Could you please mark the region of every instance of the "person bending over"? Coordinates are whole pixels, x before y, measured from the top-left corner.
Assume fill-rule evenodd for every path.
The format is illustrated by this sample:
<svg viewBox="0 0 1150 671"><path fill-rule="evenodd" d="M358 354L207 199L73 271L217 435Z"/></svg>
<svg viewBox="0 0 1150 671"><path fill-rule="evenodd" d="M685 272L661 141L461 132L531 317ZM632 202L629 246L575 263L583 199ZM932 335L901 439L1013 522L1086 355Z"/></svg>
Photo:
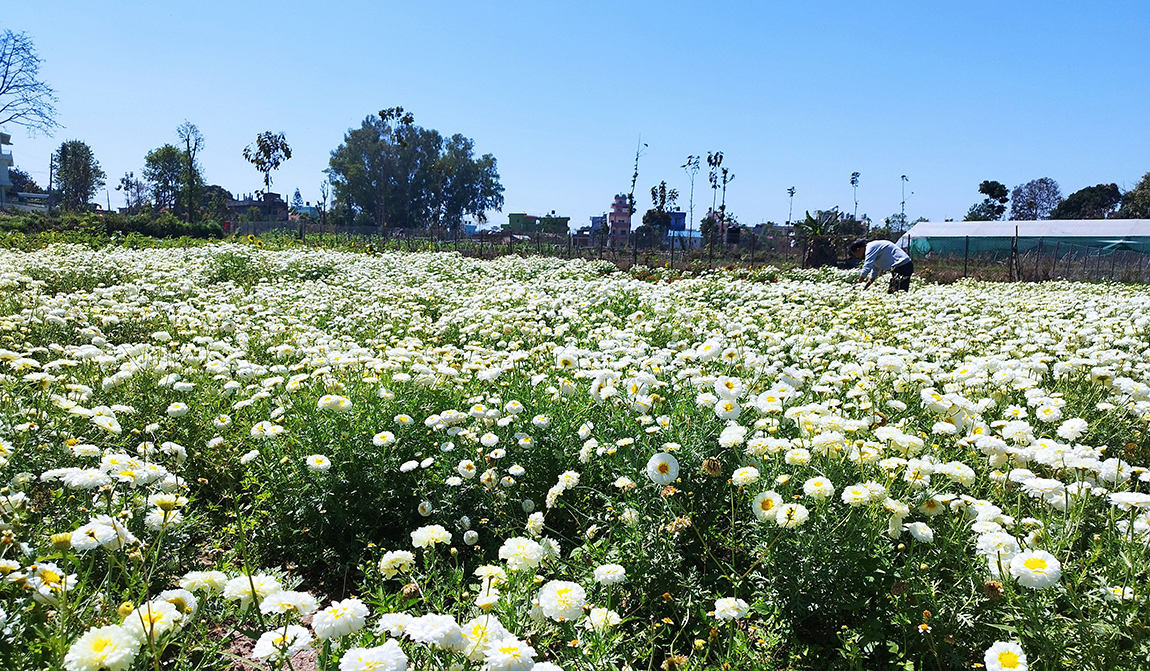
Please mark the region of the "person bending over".
<svg viewBox="0 0 1150 671"><path fill-rule="evenodd" d="M863 290L867 289L883 271L890 269L891 275L888 293L903 292L908 291L914 264L907 253L891 242L884 240L867 241L862 238L853 242L849 248L849 253L856 258L863 260L859 281L867 280Z"/></svg>

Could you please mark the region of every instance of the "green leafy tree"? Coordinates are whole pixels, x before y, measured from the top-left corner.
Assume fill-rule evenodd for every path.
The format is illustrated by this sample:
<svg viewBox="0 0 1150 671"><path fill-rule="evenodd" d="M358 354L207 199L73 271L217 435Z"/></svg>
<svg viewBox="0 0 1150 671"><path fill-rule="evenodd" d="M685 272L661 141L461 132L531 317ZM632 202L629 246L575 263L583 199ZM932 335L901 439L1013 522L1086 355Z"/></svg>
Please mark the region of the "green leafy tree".
<svg viewBox="0 0 1150 671"><path fill-rule="evenodd" d="M677 189L668 189L665 181L661 181L659 185L653 186L650 190L653 207L643 214L641 225L636 232L644 246L651 246L660 242L666 235L670 227L671 221L670 210L676 203L678 196Z"/></svg>
<svg viewBox="0 0 1150 671"><path fill-rule="evenodd" d="M489 154L473 159L473 141L456 134L445 142L437 131L422 128L410 122L410 114L402 112L402 108L393 108L365 119L359 128L348 131L342 144L332 152L327 171L334 197L333 213L340 212L345 220L372 222L381 227L417 228L439 223L454 229L461 226L463 217L469 215L483 221L487 209L501 210L503 195L494 157Z"/></svg>
<svg viewBox="0 0 1150 671"><path fill-rule="evenodd" d="M464 217L470 215L480 224L486 223L486 210L501 210L503 203L503 188L500 183L494 156L489 153L474 159L474 141L456 133L444 142L441 154L433 166L437 188L434 205L439 223L456 232L462 230Z"/></svg>
<svg viewBox="0 0 1150 671"><path fill-rule="evenodd" d="M63 209L70 211L77 211L87 209L90 201L97 191L104 186L106 176L88 145L80 140L71 140L61 144L53 158L55 169L55 197Z"/></svg>
<svg viewBox="0 0 1150 671"><path fill-rule="evenodd" d="M304 201L298 188L296 188L292 197L291 202L291 207L298 212L300 209L304 207Z"/></svg>
<svg viewBox="0 0 1150 671"><path fill-rule="evenodd" d="M1118 218L1138 218L1145 219L1150 218L1150 173L1146 173L1136 186L1125 194L1122 199L1122 204L1118 214Z"/></svg>
<svg viewBox="0 0 1150 671"><path fill-rule="evenodd" d="M60 126L55 119L56 112L53 105L56 101L53 90L38 78L40 61L31 39L24 33L15 33L6 29L0 36L0 125L11 123L25 127L30 132L41 131L50 136Z"/></svg>
<svg viewBox="0 0 1150 671"><path fill-rule="evenodd" d="M1112 217L1122 200L1122 195L1117 185L1113 183L1087 187L1071 194L1050 213L1050 219L1102 219Z"/></svg>
<svg viewBox="0 0 1150 671"><path fill-rule="evenodd" d="M233 194L219 185L209 185L200 191L200 210L207 219L219 222L228 221L228 212L227 205L228 201L233 200Z"/></svg>
<svg viewBox="0 0 1150 671"><path fill-rule="evenodd" d="M817 268L835 265L837 260L833 236L837 233L841 218L837 207L827 211L818 211L812 216L810 212L806 212L804 220L795 223L795 230L800 243L805 244L806 250L803 263L803 268Z"/></svg>
<svg viewBox="0 0 1150 671"><path fill-rule="evenodd" d="M291 150L283 133L276 134L266 131L258 135L254 144L245 147L242 154L245 159L264 175L264 182L265 192L269 190L272 182L271 173L292 156Z"/></svg>
<svg viewBox="0 0 1150 671"><path fill-rule="evenodd" d="M1049 219L1052 211L1061 203L1062 199L1059 186L1053 179L1044 177L1018 186L1011 192L1011 207L1010 220L1032 220Z"/></svg>
<svg viewBox="0 0 1150 671"><path fill-rule="evenodd" d="M30 193L43 194L44 190L33 179L30 174L18 168L9 168L9 177L12 184L12 191L23 193Z"/></svg>
<svg viewBox="0 0 1150 671"><path fill-rule="evenodd" d="M178 197L187 164L182 151L174 145L166 144L146 154L142 173L143 181L147 184L154 207L158 210L175 210Z"/></svg>
<svg viewBox="0 0 1150 671"><path fill-rule="evenodd" d="M1006 204L1009 199L1008 188L998 181L986 180L979 185L979 192L987 196L983 201L972 206L965 217L964 221L995 221L1001 219L1006 210Z"/></svg>

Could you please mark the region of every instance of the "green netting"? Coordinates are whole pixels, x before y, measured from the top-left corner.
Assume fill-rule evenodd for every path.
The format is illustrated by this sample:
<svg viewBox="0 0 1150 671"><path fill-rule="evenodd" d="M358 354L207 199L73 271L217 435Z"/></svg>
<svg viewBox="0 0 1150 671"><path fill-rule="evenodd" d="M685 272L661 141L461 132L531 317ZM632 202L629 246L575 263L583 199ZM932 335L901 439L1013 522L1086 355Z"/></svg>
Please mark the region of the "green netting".
<svg viewBox="0 0 1150 671"><path fill-rule="evenodd" d="M1040 251L1044 255L1057 254L1059 249L1066 252L1088 248L1095 254L1122 251L1150 253L1150 237L1125 238L1073 236L1069 237L1017 237L1017 249L1019 254ZM1011 252L1013 236L992 237L988 236L930 236L916 238L912 236L909 240L911 255L917 259L931 254L938 256L969 256L995 255Z"/></svg>

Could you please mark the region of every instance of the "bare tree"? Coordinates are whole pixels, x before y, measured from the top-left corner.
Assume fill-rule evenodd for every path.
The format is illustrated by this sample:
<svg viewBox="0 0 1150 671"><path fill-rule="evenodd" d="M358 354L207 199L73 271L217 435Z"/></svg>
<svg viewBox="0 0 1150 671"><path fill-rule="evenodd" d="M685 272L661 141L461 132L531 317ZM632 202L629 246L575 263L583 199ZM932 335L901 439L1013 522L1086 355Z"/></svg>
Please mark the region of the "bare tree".
<svg viewBox="0 0 1150 671"><path fill-rule="evenodd" d="M1010 220L1037 220L1050 218L1050 214L1062 201L1059 185L1052 178L1044 177L1018 186L1012 191Z"/></svg>
<svg viewBox="0 0 1150 671"><path fill-rule="evenodd" d="M204 142L203 136L195 125L185 120L177 129L177 133L180 139L185 145L186 149L185 153L187 161L187 212L189 224L195 221L194 195L194 189L197 172L194 167L196 154L203 148Z"/></svg>
<svg viewBox="0 0 1150 671"><path fill-rule="evenodd" d="M61 125L55 121L56 111L53 104L57 101L50 87L38 80L38 72L41 61L36 53L31 39L24 33L14 33L6 29L0 36L0 124L11 123L25 127L31 132L41 131L50 136Z"/></svg>

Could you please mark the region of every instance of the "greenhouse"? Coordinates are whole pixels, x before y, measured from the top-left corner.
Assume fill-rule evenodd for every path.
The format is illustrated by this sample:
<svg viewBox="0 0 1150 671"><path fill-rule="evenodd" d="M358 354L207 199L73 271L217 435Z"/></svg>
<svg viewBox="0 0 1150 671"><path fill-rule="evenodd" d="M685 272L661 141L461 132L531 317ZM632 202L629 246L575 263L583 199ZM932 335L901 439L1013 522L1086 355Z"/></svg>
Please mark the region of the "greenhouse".
<svg viewBox="0 0 1150 671"><path fill-rule="evenodd" d="M1086 248L1093 254L1103 254L1114 251L1127 251L1150 253L1150 219L1110 219L1102 220L977 221L949 222L923 222L912 227L898 241L899 246L910 251L914 258L929 256L967 256L1009 254L1016 241L1018 254L1033 252L1058 255L1056 250L1060 248L1065 251Z"/></svg>

